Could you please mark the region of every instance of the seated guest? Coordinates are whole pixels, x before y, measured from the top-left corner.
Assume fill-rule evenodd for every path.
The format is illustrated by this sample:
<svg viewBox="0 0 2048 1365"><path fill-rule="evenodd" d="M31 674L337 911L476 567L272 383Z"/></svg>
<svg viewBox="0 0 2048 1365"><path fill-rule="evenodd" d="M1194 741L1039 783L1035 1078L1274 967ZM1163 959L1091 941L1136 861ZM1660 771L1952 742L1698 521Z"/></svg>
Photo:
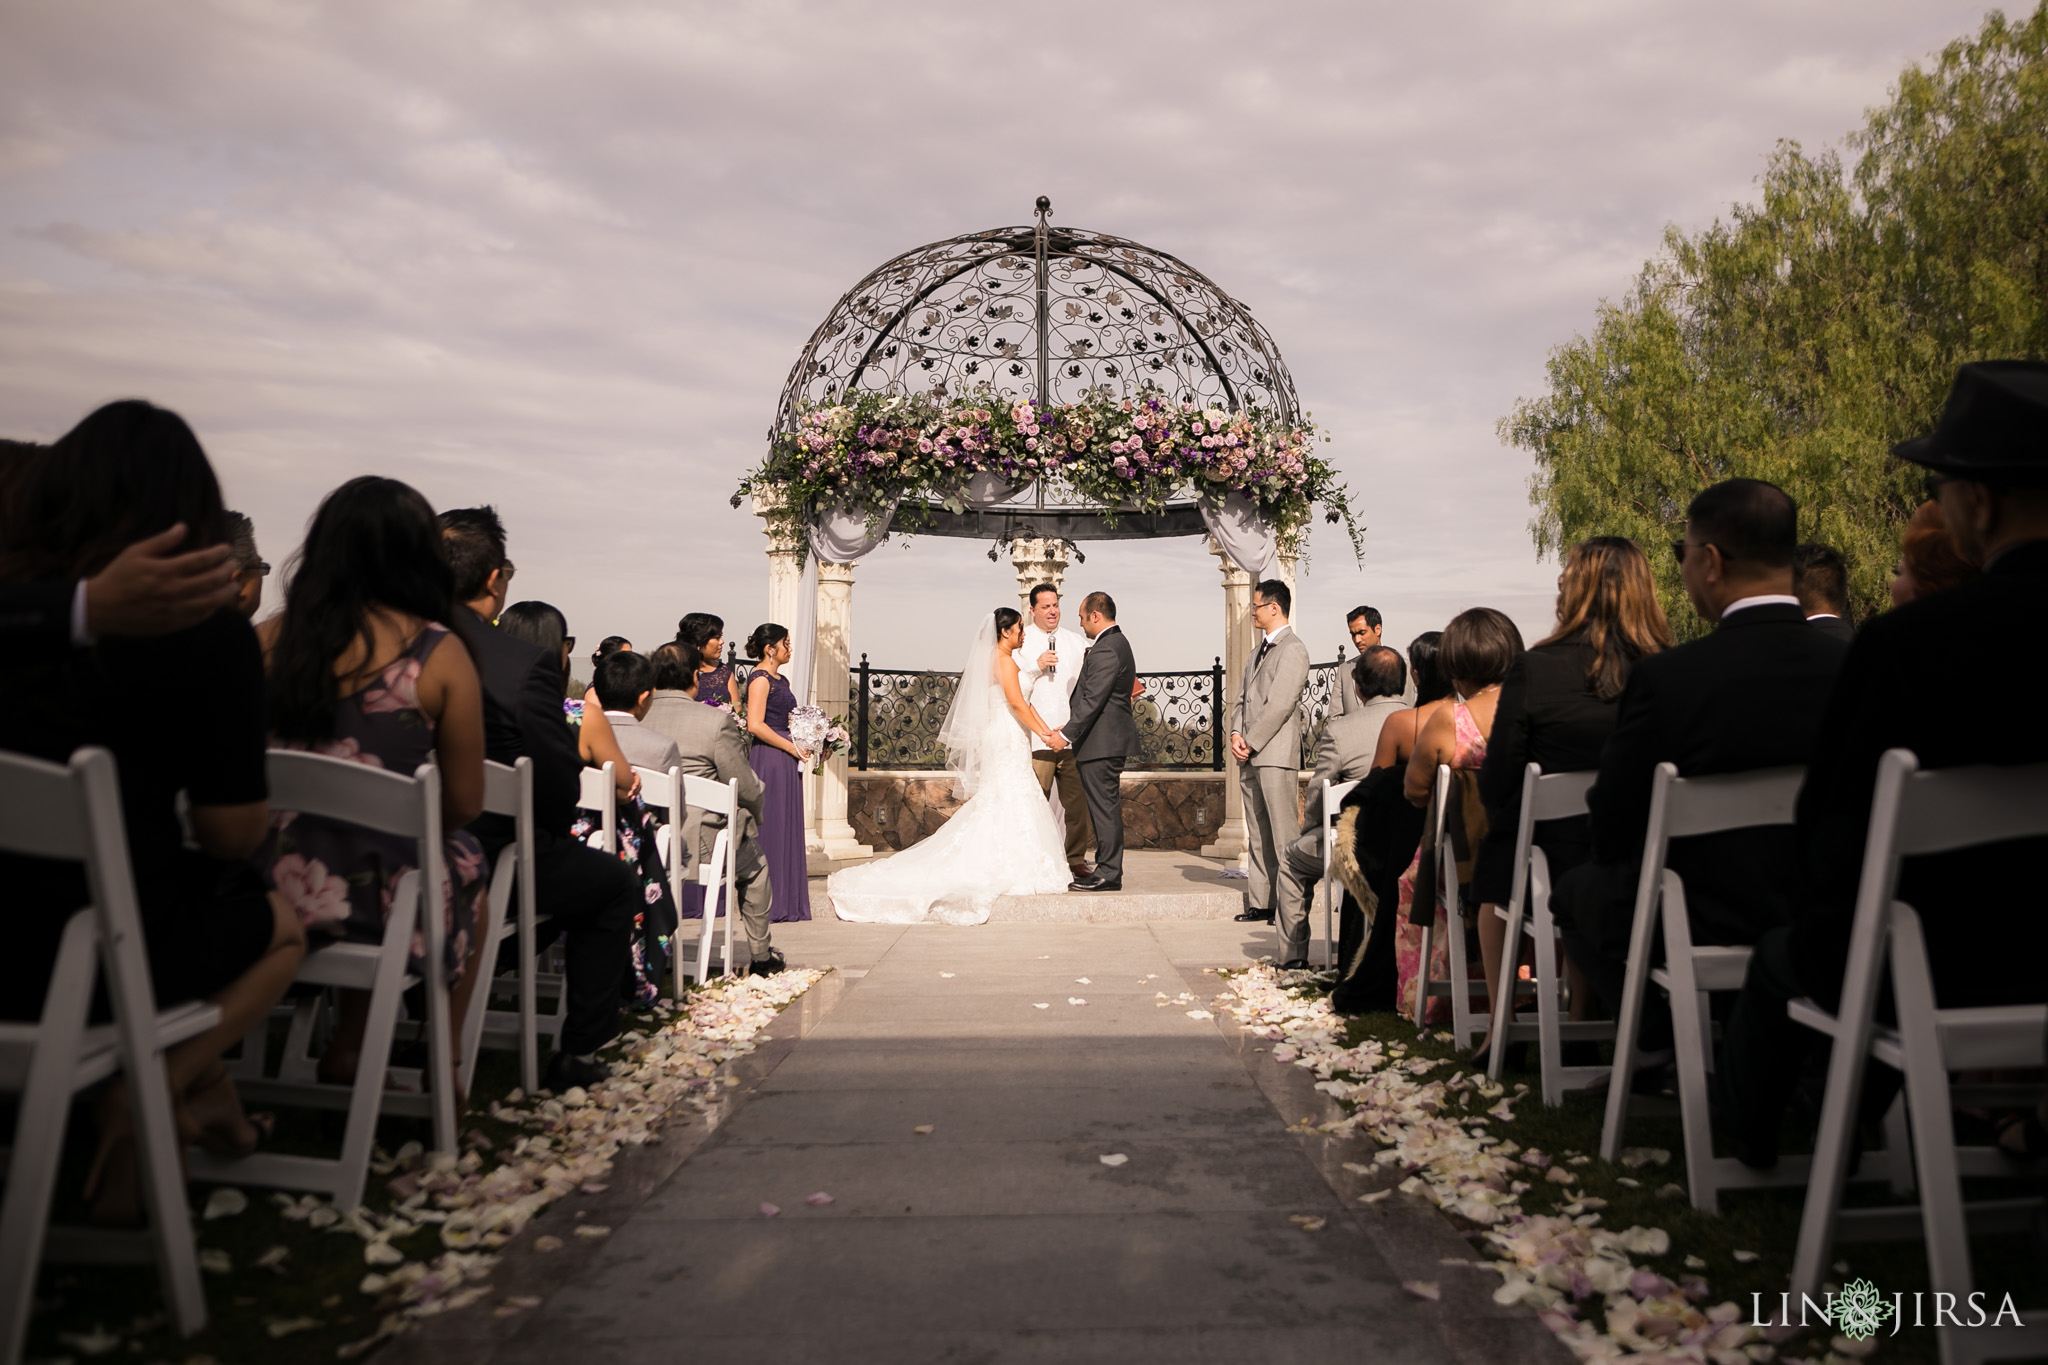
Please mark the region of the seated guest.
<svg viewBox="0 0 2048 1365"><path fill-rule="evenodd" d="M1395 941L1402 921L1397 913L1400 879L1413 860L1424 821L1423 812L1408 802L1402 790L1408 762L1422 727L1449 695L1450 685L1436 668L1441 632L1430 631L1413 639L1408 650L1409 682L1415 705L1388 715L1382 726L1370 772L1343 804L1356 810L1348 842L1340 832L1336 856L1337 871L1346 884L1345 915L1357 914L1362 944L1351 938L1349 929L1340 932L1340 980L1332 995L1333 1007L1347 1015L1395 1009L1396 961ZM1364 927L1370 903L1371 928Z"/></svg>
<svg viewBox="0 0 2048 1365"><path fill-rule="evenodd" d="M1323 870L1324 784L1360 780L1371 770L1380 732L1389 716L1402 709L1400 697L1406 682L1406 667L1397 651L1373 644L1363 651L1353 665L1347 685L1364 700L1352 712L1328 716L1319 741L1316 765L1307 793L1299 834L1283 849L1278 890L1278 921L1283 969L1306 969L1309 937L1309 897Z"/></svg>
<svg viewBox="0 0 2048 1365"><path fill-rule="evenodd" d="M242 513L231 511L227 513L229 543L236 568L237 597L234 608L247 619L253 619L261 605L263 582L272 567L262 559L257 549L252 520Z"/></svg>
<svg viewBox="0 0 2048 1365"><path fill-rule="evenodd" d="M677 643L694 649L697 659L698 681L695 694L701 704L739 710L742 704L742 693L734 668L722 662L724 647L722 619L712 614L692 612L678 622Z"/></svg>
<svg viewBox="0 0 2048 1365"><path fill-rule="evenodd" d="M1810 624L1847 642L1853 638L1854 630L1848 618L1848 590L1846 565L1841 555L1830 547L1815 542L1796 546L1793 562L1793 589Z"/></svg>
<svg viewBox="0 0 2048 1365"><path fill-rule="evenodd" d="M753 975L767 975L782 970L786 961L771 945L770 915L773 898L768 862L755 835L763 816L765 785L749 762L748 746L741 731L720 707L681 708L672 713L677 732L673 737L685 775L708 778L724 784L737 779L740 809L733 836L741 840L737 858L740 919L749 944ZM711 861L718 832L726 826L726 818L691 808L677 844L688 853L691 879L699 864ZM765 658L783 658L783 650L770 646ZM799 849L801 845L801 804L797 808ZM717 892L707 892L707 898L715 906Z"/></svg>
<svg viewBox="0 0 2048 1365"><path fill-rule="evenodd" d="M1472 895L1480 904L1478 931L1490 999L1499 988L1506 924L1492 909L1511 899L1525 769L1533 761L1547 774L1597 768L1604 743L1615 727L1622 691L1636 662L1670 647L1673 639L1645 555L1631 540L1594 536L1569 552L1560 576L1555 630L1517 658L1504 683L1478 784L1489 827L1475 858ZM1588 858L1590 834L1585 816L1539 822L1532 831L1533 844L1544 851L1552 883ZM1573 1018L1586 1018L1589 990L1583 981L1574 981Z"/></svg>
<svg viewBox="0 0 2048 1365"><path fill-rule="evenodd" d="M1869 620L1850 651L1820 725L1797 810L1796 847L1808 892L1789 920L1760 937L1715 1068L1718 1108L1743 1162L1765 1168L1776 1161L1779 1122L1804 1060L1827 1045L1821 1036L1788 1021L1786 1000L1808 995L1832 1009L1839 999L1880 757L1890 748L1910 749L1923 769L2048 762L2048 726L1992 723L1967 711L1925 705L1916 665L1933 656L1965 678L2035 681L2048 674L2048 363L2004 360L1963 365L1933 433L1898 445L1893 453L1924 467L1961 556L1984 566L1982 576ZM1896 894L1920 915L1937 1003L1945 1009L2048 1001L2041 965L2048 951L2039 887L2048 839L2036 838L1903 860ZM1865 1083L1866 1113L1881 1112L1898 1085L1898 1074L1874 1063Z"/></svg>
<svg viewBox="0 0 2048 1365"><path fill-rule="evenodd" d="M310 750L408 775L428 761L440 767L448 896L426 895L427 912L443 916L443 960L410 963L411 972L440 971L450 990L451 1025L462 1018L477 976L478 930L485 881L483 849L465 827L483 808L485 751L482 701L477 675L460 629L452 578L432 509L418 492L396 480L365 475L345 483L325 498L313 517L286 590L284 609L258 629L267 657L269 715L273 747ZM296 907L311 939L381 943L394 879L416 866L416 842L326 817L293 814L276 823L256 862ZM352 1082L358 1065L370 993L340 990L336 1031L319 1064L323 1081Z"/></svg>
<svg viewBox="0 0 2048 1365"><path fill-rule="evenodd" d="M1445 829L1448 837L1455 822L1464 829L1464 845L1471 848L1485 834L1485 813L1476 796L1476 773L1484 762L1501 684L1524 646L1521 635L1509 618L1490 608L1471 608L1457 616L1443 631L1437 663L1454 688L1448 705L1437 708L1424 725L1405 769L1403 792L1411 806L1427 807L1441 765L1475 780L1460 783L1452 795L1454 809L1447 815ZM1415 894L1424 856L1435 857L1427 832L1399 886L1400 932L1396 942L1398 989L1403 1013L1413 1012L1425 977L1439 980L1447 976L1448 933L1462 932L1462 923L1439 924L1430 964L1421 959L1421 932L1434 916L1434 906L1423 905L1424 922L1415 923ZM1459 896L1449 895L1450 904L1459 905Z"/></svg>
<svg viewBox="0 0 2048 1365"><path fill-rule="evenodd" d="M74 648L86 648L102 636L151 637L189 629L238 597L231 549L225 542L172 554L187 542L188 527L178 524L124 549L90 580L0 583L0 641L19 648L68 644ZM34 443L0 440L0 518L27 484L47 448Z"/></svg>
<svg viewBox="0 0 2048 1365"><path fill-rule="evenodd" d="M1587 976L1611 1014L1619 1010L1654 769L1668 760L1686 777L1804 764L1812 751L1818 723L1847 647L1840 639L1811 628L1791 586L1797 511L1792 499L1770 483L1734 478L1711 486L1691 500L1684 537L1673 545L1688 599L1714 630L1710 635L1636 661L1623 691L1615 728L1602 748L1598 777L1588 796L1593 858L1556 881L1552 902L1571 961ZM1699 944L1747 945L1789 917L1796 884L1790 828L1767 827L1673 840L1665 864L1684 879L1692 935ZM1669 1025L1668 1012L1645 1011L1645 1046L1663 1046Z"/></svg>
<svg viewBox="0 0 2048 1365"><path fill-rule="evenodd" d="M113 751L152 988L159 1008L205 998L222 1011L214 1027L169 1049L164 1059L179 1130L220 1156L247 1154L263 1134L245 1113L219 1056L262 1022L293 981L305 947L298 916L246 863L268 830L262 663L255 635L210 579L226 528L216 476L190 428L174 413L132 400L101 407L58 441L9 492L0 525L0 585L102 583L112 564L148 545L130 586L170 578L187 582L206 576L203 616L180 607L172 631L116 615L96 649L12 650L0 657L0 747L62 764L88 744ZM0 1018L39 1019L66 921L90 899L83 865L0 853L7 952L0 956ZM95 1221L126 1223L141 1217L140 1182L126 1083L117 1079L97 1100L98 1148L85 1182ZM179 793L187 797L190 847L179 822ZM122 638L129 624L150 628L151 638Z"/></svg>
<svg viewBox="0 0 2048 1365"><path fill-rule="evenodd" d="M617 1034L621 995L628 978L633 926L644 905L643 881L619 860L572 837L582 767L575 734L565 719L563 693L569 658L565 623L559 612L543 603L504 605L505 530L491 507L444 512L438 522L458 595L469 612L482 689L487 757L508 766L524 755L533 763L536 899L541 931L528 950L536 953L559 934L565 936L566 1018L543 1084L558 1093L576 1085L587 1088L609 1074L593 1055ZM473 827L492 863L515 835L508 817L485 815ZM503 611L498 628L486 622ZM524 626L531 634L523 639L514 626Z"/></svg>
<svg viewBox="0 0 2048 1365"><path fill-rule="evenodd" d="M638 767L665 772L678 765L679 756L675 740L643 724L653 701L655 668L650 659L626 649L608 655L596 667L593 688L602 705L614 737L628 761Z"/></svg>
<svg viewBox="0 0 2048 1365"><path fill-rule="evenodd" d="M695 648L680 641L673 641L656 648L650 657L654 670L654 683L649 710L642 722L657 732L671 737L672 714L676 708L697 705L699 675L696 665L698 656Z"/></svg>
<svg viewBox="0 0 2048 1365"><path fill-rule="evenodd" d="M1899 563L1888 590L1894 607L1954 587L1979 577L1979 567L1964 558L1949 530L1939 502L1931 499L1917 507L1903 535Z"/></svg>

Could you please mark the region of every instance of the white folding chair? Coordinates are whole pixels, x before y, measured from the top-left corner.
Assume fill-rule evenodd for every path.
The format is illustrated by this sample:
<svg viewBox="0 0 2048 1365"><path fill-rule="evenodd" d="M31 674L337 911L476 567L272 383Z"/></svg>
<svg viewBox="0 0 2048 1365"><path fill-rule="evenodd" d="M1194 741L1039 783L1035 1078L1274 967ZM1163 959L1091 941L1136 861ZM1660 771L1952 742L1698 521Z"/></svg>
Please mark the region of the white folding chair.
<svg viewBox="0 0 2048 1365"><path fill-rule="evenodd" d="M599 768L587 767L581 770L577 807L597 815L599 827L588 839L589 844L613 855L617 855L617 808L618 802L614 763L608 761Z"/></svg>
<svg viewBox="0 0 2048 1365"><path fill-rule="evenodd" d="M42 1259L104 1263L156 1261L173 1323L187 1336L205 1326L206 1316L163 1057L166 1050L217 1025L218 1007L193 1001L160 1011L155 1004L126 839L115 759L105 748L82 748L64 765L0 752L0 851L83 864L92 903L69 914L39 1021L0 1023L0 1089L18 1096L18 1113L0 1215L0 1361L20 1360ZM148 1230L140 1232L46 1226L73 1097L118 1071L128 1082ZM103 970L114 1017L108 1025L87 1024L96 978Z"/></svg>
<svg viewBox="0 0 2048 1365"><path fill-rule="evenodd" d="M1561 1104L1566 1091L1582 1089L1610 1073L1606 1066L1564 1066L1561 1055L1565 1041L1598 1041L1616 1037L1612 1021L1568 1021L1561 1016L1565 977L1560 934L1550 908L1551 880L1546 854L1532 842L1535 823L1587 814L1587 795L1597 774L1589 771L1544 775L1536 762L1525 767L1510 902L1494 910L1506 923L1498 992L1494 1000L1488 1071L1489 1079L1500 1079L1507 1043L1533 1040L1538 1041L1542 1102L1551 1108ZM1518 988L1523 934L1531 937L1537 1010L1535 1024L1517 1020L1514 1002Z"/></svg>
<svg viewBox="0 0 2048 1365"><path fill-rule="evenodd" d="M1334 887L1333 868L1334 833L1341 803L1359 784L1358 780L1334 782L1325 779L1323 786L1322 825L1322 876L1320 891L1325 917L1326 962L1334 968L1337 964L1337 936L1334 925L1338 892Z"/></svg>
<svg viewBox="0 0 2048 1365"><path fill-rule="evenodd" d="M296 977L299 984L370 992L368 1017L355 1080L347 1085L320 1082L311 1043L325 991L305 997L297 1005L278 1071L272 1076L239 1071L237 1086L246 1100L344 1109L348 1116L338 1159L262 1152L236 1159L217 1158L195 1147L186 1154L193 1178L327 1193L343 1210L360 1205L379 1114L430 1118L434 1150L453 1154L458 1143L453 1098L454 1053L448 996L442 972L444 863L439 769L423 763L411 777L311 752L272 750L267 757L271 808L324 817L416 841L418 864L394 888L380 944L338 942L310 949ZM404 994L413 984L422 986L426 1002L423 1030L428 1061L417 1091L388 1090L386 1080ZM417 927L427 968L422 978L411 975L406 967ZM244 1058L262 1057L268 1021L243 1041Z"/></svg>
<svg viewBox="0 0 2048 1365"><path fill-rule="evenodd" d="M739 892L737 876L739 841L733 834L739 806L737 779L721 784L710 778L683 776L681 805L724 818L709 858L695 868L694 877L703 891L703 918L695 959L697 981L708 976L717 920L722 911L725 922L725 938L720 974L730 976L734 969L734 932ZM683 957L680 931L677 936L677 972L681 977ZM678 851L674 867L684 867L689 850ZM680 821L675 824L680 839Z"/></svg>
<svg viewBox="0 0 2048 1365"><path fill-rule="evenodd" d="M634 770L641 780L641 799L644 805L662 812L664 821L656 836L656 849L667 876L671 900L679 916L670 943L675 997L681 999L685 986L682 909L684 904L683 890L690 879L685 876L685 860L676 856L686 809L680 794L684 783L680 767L663 771L635 765Z"/></svg>
<svg viewBox="0 0 2048 1365"><path fill-rule="evenodd" d="M1422 930L1415 1022L1418 1028L1424 1028L1428 1002L1433 997L1448 997L1452 1006L1452 1031L1458 1047L1470 1049L1488 1015L1471 1004L1474 993L1484 994L1485 981L1470 979L1454 847L1445 836L1452 785L1450 766L1439 765L1432 792L1430 821L1439 865L1434 923ZM1429 974L1434 939L1441 932L1447 948L1449 979L1432 979Z"/></svg>
<svg viewBox="0 0 2048 1365"><path fill-rule="evenodd" d="M1682 878L1665 865L1670 840L1736 829L1790 824L1805 769L1792 767L1683 779L1668 761L1656 768L1652 790L1601 1149L1605 1161L1619 1157L1634 1071L1646 1063L1638 1044L1643 1003L1650 983L1665 989L1669 997L1690 1196L1694 1208L1715 1214L1723 1190L1799 1186L1806 1182L1809 1158L1788 1155L1769 1171L1755 1170L1733 1157L1714 1156L1709 1089L1713 1058L1710 993L1740 990L1752 955L1749 946L1694 945ZM1883 1155L1873 1154L1860 1178L1890 1180L1902 1172L1903 1148L1896 1143ZM1665 965L1652 969L1650 961L1660 903Z"/></svg>
<svg viewBox="0 0 2048 1365"><path fill-rule="evenodd" d="M1818 1294L1836 1236L1919 1236L1926 1244L1932 1290L1963 1309L1973 1286L1968 1234L2022 1229L2039 1205L2039 1196L1964 1205L1963 1176L2013 1176L2017 1166L1996 1147L1956 1148L1951 1111L1984 1098L1949 1082L1950 1071L2041 1067L2048 1005L1941 1008L1936 1002L1919 914L1895 896L1900 859L2048 834L2048 764L1919 771L1913 753L1892 749L1880 761L1839 1011L1831 1014L1808 999L1792 1002L1790 1017L1834 1039L1792 1280L1792 1293ZM1872 1057L1903 1072L1920 1200L1917 1209L1841 1210L1865 1066ZM1936 1317L1942 1365L2048 1355L2048 1322L1998 1328L1950 1326ZM1899 1022L1889 1029L1874 1022L1879 979L1887 957Z"/></svg>
<svg viewBox="0 0 2048 1365"><path fill-rule="evenodd" d="M531 758L521 756L512 767L486 760L484 812L513 819L515 839L500 851L489 888L490 933L479 965L485 976L474 991L464 1024L462 1081L465 1092L473 1090L475 1059L481 1044L518 1047L522 1086L531 1093L539 1087L538 1037L545 1031L552 1042L558 1035L565 1009L564 990L555 982L555 1009L545 1019L539 1014L537 997L541 972L536 950L537 924L536 853ZM509 937L518 944L518 964L509 983L495 973L499 945ZM506 991L508 985L517 1002L513 1012L488 1008L491 994ZM510 914L510 897L515 886L520 900L516 917Z"/></svg>

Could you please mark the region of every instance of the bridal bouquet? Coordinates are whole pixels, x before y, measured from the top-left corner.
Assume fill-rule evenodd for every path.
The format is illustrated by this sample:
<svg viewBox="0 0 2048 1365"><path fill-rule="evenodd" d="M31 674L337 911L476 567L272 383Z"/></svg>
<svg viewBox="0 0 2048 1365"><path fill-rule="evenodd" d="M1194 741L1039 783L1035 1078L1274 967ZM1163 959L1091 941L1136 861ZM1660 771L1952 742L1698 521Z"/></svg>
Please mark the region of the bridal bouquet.
<svg viewBox="0 0 2048 1365"><path fill-rule="evenodd" d="M828 717L819 707L806 705L794 708L790 714L789 729L792 742L811 754L811 772L820 774L827 761L848 748L850 737L842 718Z"/></svg>

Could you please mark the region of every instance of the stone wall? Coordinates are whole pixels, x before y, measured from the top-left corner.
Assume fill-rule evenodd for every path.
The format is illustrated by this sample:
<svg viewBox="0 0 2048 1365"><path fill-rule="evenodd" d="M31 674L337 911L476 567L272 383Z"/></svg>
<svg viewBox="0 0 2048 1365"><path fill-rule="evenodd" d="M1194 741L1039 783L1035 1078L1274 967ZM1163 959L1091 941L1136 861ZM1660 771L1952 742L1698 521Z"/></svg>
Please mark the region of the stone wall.
<svg viewBox="0 0 2048 1365"><path fill-rule="evenodd" d="M1223 773L1138 772L1124 774L1121 784L1127 848L1195 851L1214 841L1224 813ZM925 771L849 773L849 820L861 841L873 848L899 851L927 837L959 808L949 777Z"/></svg>

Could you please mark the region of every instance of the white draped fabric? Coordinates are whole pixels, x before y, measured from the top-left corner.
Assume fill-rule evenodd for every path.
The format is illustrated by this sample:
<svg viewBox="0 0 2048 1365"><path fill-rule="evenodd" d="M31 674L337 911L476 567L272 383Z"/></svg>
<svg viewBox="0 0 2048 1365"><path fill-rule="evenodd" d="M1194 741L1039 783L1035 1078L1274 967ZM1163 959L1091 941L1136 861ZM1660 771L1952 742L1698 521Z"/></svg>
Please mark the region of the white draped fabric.
<svg viewBox="0 0 2048 1365"><path fill-rule="evenodd" d="M1239 493L1229 493L1220 500L1205 494L1197 503L1206 529L1230 559L1250 576L1253 583L1280 576L1277 532L1254 503Z"/></svg>
<svg viewBox="0 0 2048 1365"><path fill-rule="evenodd" d="M894 507L893 501L876 520L871 532L867 513L839 508L830 509L807 528L808 550L799 583L796 620L791 626L792 659L786 674L798 705L812 704L817 635L818 564L822 560L846 564L855 563L887 540Z"/></svg>

